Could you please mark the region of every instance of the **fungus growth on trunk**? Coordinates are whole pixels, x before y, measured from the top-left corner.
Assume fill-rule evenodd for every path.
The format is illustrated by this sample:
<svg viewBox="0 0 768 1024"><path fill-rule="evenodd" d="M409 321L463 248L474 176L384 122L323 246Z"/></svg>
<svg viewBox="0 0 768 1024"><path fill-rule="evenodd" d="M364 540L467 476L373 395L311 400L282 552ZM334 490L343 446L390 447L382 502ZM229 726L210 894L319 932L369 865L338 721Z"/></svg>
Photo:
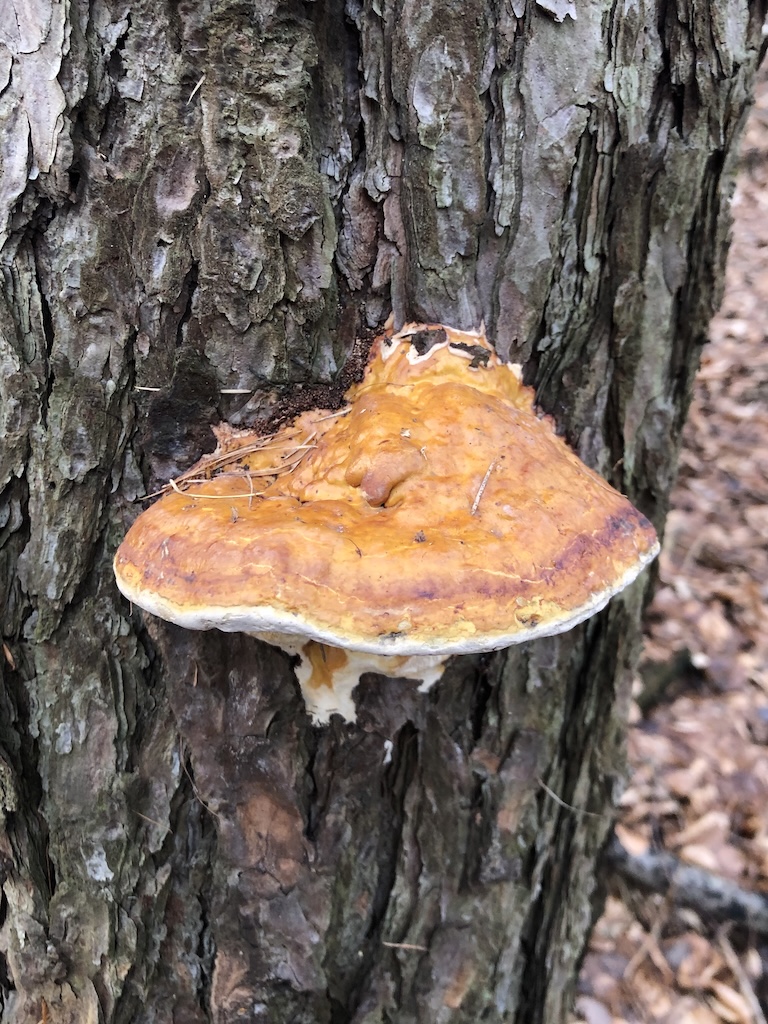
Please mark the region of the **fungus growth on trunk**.
<svg viewBox="0 0 768 1024"><path fill-rule="evenodd" d="M299 656L297 674L308 709L317 723L326 723L334 712L354 721L353 690L364 671L422 680L423 689L438 679L449 655L492 650L565 631L600 610L656 556L659 544L652 526L624 497L578 459L534 406L534 392L522 384L519 368L500 360L482 332L464 332L438 325L410 324L396 334L387 332L375 341L363 380L348 389L345 406L336 413L313 409L268 438L220 427L217 452L205 457L135 521L115 556L116 582L125 596L144 610L188 628L246 631Z"/></svg>

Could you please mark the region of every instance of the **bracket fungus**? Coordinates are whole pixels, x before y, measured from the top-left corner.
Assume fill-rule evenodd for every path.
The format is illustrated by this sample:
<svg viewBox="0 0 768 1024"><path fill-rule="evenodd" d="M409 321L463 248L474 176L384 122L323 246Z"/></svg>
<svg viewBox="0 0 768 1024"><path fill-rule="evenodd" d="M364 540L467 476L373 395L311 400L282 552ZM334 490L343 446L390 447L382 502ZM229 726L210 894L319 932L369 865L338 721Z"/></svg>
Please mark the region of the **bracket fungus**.
<svg viewBox="0 0 768 1024"><path fill-rule="evenodd" d="M217 449L171 485L164 496L137 518L115 556L116 583L126 597L144 610L188 628L246 631L301 657L297 676L308 708L317 723L327 722L334 711L354 721L352 691L365 671L420 680L424 689L438 678L449 655L493 650L567 630L600 610L656 556L659 544L652 526L625 498L582 462L555 433L551 420L536 414L533 390L523 385L519 367L501 362L482 332L462 332L439 325L410 324L397 333L387 332L374 342L363 381L351 387L339 412L310 410L268 438L220 427Z"/></svg>

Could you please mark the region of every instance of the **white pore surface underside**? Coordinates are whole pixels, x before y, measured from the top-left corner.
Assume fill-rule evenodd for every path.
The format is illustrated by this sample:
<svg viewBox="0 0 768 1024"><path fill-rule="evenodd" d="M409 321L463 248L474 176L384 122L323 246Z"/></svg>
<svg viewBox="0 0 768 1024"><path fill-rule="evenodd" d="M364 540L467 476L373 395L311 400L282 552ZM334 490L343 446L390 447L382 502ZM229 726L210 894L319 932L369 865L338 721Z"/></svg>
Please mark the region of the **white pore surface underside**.
<svg viewBox="0 0 768 1024"><path fill-rule="evenodd" d="M356 722L356 709L352 694L365 672L393 678L402 678L419 681L418 692L425 692L441 678L447 657L433 656L413 656L406 659L370 655L347 650L347 663L333 673L332 686L311 686L312 665L300 651L292 651L278 642L277 646L296 654L301 658L295 670L307 710L316 726L328 724L332 714L339 714L348 722ZM271 636L268 642L276 643Z"/></svg>

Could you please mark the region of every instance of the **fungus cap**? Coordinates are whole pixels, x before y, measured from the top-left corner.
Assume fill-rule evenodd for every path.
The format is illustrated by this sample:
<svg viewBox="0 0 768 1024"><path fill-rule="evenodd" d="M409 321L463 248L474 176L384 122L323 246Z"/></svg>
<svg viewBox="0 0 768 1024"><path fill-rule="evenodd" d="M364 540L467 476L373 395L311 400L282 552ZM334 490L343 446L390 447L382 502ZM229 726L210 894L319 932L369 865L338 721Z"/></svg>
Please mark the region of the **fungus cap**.
<svg viewBox="0 0 768 1024"><path fill-rule="evenodd" d="M490 650L567 630L601 609L655 557L659 547L653 527L624 497L582 462L555 433L551 421L535 412L533 391L521 383L519 367L501 362L482 332L462 332L438 325L408 325L396 334L386 333L374 342L364 379L347 391L345 407L336 414L314 409L267 439L220 428L218 448L137 519L117 552L114 569L121 592L141 608L188 628L284 634L374 655L447 655Z"/></svg>

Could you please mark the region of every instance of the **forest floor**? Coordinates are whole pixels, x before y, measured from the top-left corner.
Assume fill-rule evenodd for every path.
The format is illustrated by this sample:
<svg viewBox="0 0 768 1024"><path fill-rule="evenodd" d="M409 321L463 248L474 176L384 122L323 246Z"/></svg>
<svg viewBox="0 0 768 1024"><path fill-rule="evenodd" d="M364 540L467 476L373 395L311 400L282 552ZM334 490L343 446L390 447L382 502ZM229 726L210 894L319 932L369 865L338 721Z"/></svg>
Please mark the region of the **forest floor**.
<svg viewBox="0 0 768 1024"><path fill-rule="evenodd" d="M645 654L638 676L629 747L631 777L621 802L616 834L625 849L637 857L663 851L750 892L768 894L768 345L768 68L764 68L744 138L733 205L733 239L728 260L725 297L702 357L661 557L659 586L648 615ZM768 936L717 921L700 910L680 909L679 893L643 894L616 874L603 916L596 926L582 972L574 1020L590 1024L763 1024L768 1017Z"/></svg>

